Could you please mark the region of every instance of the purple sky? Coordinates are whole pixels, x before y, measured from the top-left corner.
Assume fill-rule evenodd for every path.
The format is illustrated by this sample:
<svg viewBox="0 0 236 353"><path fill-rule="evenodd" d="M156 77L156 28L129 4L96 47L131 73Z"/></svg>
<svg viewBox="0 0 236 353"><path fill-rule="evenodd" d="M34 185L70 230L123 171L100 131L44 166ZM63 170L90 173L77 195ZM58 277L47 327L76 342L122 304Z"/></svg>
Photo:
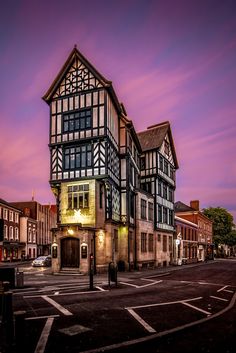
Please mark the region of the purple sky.
<svg viewBox="0 0 236 353"><path fill-rule="evenodd" d="M49 186L49 151L48 146L49 108L41 98L47 90L75 44L100 73L111 81L120 101L124 103L129 117L133 122L137 132L143 130L148 126L166 120L170 121L180 167L177 173L176 199L188 204L191 199L200 199L200 207L217 206L225 207L236 218L236 1L198 0L141 0L102 0L96 1L84 0L9 0L1 3L0 18L0 182L0 197L8 201L27 200L31 199L33 190L37 201L42 203L55 202Z"/></svg>

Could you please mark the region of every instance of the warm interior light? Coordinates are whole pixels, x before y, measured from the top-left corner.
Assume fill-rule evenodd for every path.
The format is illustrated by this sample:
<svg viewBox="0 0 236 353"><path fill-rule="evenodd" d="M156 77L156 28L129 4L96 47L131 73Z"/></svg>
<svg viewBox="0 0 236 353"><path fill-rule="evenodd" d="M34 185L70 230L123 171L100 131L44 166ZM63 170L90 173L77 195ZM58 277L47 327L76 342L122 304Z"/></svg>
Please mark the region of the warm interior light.
<svg viewBox="0 0 236 353"><path fill-rule="evenodd" d="M73 229L70 229L69 227L68 231L67 231L69 235L73 235L74 233Z"/></svg>

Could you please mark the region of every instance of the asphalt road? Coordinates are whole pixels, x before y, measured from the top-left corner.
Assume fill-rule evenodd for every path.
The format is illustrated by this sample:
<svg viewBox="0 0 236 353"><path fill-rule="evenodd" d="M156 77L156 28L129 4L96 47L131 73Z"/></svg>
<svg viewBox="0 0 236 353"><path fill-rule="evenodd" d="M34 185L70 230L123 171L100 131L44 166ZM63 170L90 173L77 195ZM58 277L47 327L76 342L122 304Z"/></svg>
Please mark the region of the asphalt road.
<svg viewBox="0 0 236 353"><path fill-rule="evenodd" d="M102 352L106 351L117 352L160 352L164 353L181 352L215 352L230 353L235 351L236 343L236 258L227 260L216 260L205 264L189 265L140 272L118 273L118 287L114 284L109 288L106 274L94 276L94 290L89 290L89 280L87 276L54 276L50 274L50 269L33 269L26 264L19 269L24 272L24 288L13 289L13 306L14 312L25 310L25 335L22 345L23 352L32 353ZM18 346L15 351L19 350Z"/></svg>

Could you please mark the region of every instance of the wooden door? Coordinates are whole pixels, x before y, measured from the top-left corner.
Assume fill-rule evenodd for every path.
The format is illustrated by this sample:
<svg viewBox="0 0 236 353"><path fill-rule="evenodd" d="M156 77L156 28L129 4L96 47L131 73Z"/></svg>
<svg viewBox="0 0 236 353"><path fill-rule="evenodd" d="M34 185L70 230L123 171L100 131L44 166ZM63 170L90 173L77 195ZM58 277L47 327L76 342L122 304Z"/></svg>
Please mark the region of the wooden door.
<svg viewBox="0 0 236 353"><path fill-rule="evenodd" d="M75 238L66 238L61 240L61 267L79 267L80 265L80 240Z"/></svg>

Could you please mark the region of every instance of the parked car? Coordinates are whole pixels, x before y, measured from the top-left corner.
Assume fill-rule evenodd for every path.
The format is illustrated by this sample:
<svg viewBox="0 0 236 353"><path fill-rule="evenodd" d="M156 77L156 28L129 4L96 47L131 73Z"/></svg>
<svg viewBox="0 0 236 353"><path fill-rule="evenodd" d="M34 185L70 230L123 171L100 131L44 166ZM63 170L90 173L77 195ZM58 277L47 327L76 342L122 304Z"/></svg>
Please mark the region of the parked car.
<svg viewBox="0 0 236 353"><path fill-rule="evenodd" d="M51 266L51 255L47 255L49 256L41 256L37 257L34 261L33 259L32 266L34 267Z"/></svg>

